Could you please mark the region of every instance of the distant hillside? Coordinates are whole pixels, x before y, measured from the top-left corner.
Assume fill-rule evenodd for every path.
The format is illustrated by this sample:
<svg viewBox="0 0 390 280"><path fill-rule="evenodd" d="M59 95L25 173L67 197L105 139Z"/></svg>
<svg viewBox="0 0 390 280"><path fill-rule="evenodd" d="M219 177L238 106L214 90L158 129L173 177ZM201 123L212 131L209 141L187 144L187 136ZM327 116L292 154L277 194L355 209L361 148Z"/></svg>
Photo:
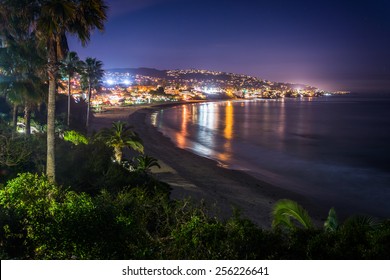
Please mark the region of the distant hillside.
<svg viewBox="0 0 390 280"><path fill-rule="evenodd" d="M106 69L106 71L113 72L125 73L129 73L133 75L138 75L154 77L159 78L167 78L167 71L165 70L161 70L150 68L115 68L113 69Z"/></svg>
<svg viewBox="0 0 390 280"><path fill-rule="evenodd" d="M133 76L137 75L174 81L181 80L185 80L190 81L194 80L218 83L228 83L233 84L238 87L264 87L279 88L302 89L315 88L311 86L300 84L296 84L280 82L275 82L265 81L259 78L251 76L239 74L214 71L192 69L182 70L158 70L158 69L142 67L143 68L122 68L106 69L107 72L118 73L128 73Z"/></svg>
<svg viewBox="0 0 390 280"><path fill-rule="evenodd" d="M187 79L196 79L200 80L204 79L205 80L209 79L222 80L227 81L232 79L232 76L227 73L223 73L215 75L208 73L181 73L177 75L178 78Z"/></svg>
<svg viewBox="0 0 390 280"><path fill-rule="evenodd" d="M172 70L164 70L160 70L152 68L148 68L142 67L144 68L122 68L106 69L107 71L112 72L125 73L129 73L133 75L137 75L153 77L157 78L172 79L178 78L187 79L209 79L230 80L231 76L227 73L221 73L217 75L213 75L209 73L177 73L176 77L171 76L173 75L168 75L168 72L172 72ZM174 71L180 71L178 70L173 70Z"/></svg>

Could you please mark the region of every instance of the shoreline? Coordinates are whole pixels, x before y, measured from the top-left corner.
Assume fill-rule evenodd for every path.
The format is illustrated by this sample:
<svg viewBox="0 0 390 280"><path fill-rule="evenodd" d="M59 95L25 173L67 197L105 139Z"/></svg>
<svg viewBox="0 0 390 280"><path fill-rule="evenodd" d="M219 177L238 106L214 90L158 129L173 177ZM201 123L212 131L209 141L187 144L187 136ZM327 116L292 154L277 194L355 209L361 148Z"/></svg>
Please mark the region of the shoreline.
<svg viewBox="0 0 390 280"><path fill-rule="evenodd" d="M223 219L231 217L234 207L239 209L243 217L247 218L264 228L270 228L272 221L271 214L272 208L276 201L287 198L298 202L307 210L315 223L321 224L322 217L326 217L328 209L323 208L319 205L314 205L303 195L277 187L252 176L244 171L229 169L219 166L217 161L197 155L187 150L178 147L167 137L157 130L149 121L152 113L163 108L174 107L190 102L180 103L154 104L120 109L116 108L109 113L95 114L96 118L90 128L99 129L105 126L110 126L112 122L118 120L127 121L139 135L143 142L146 154L157 159L162 168L151 170L157 179L169 184L172 188L171 199L181 199L189 197L198 202L204 201L207 207L219 217Z"/></svg>

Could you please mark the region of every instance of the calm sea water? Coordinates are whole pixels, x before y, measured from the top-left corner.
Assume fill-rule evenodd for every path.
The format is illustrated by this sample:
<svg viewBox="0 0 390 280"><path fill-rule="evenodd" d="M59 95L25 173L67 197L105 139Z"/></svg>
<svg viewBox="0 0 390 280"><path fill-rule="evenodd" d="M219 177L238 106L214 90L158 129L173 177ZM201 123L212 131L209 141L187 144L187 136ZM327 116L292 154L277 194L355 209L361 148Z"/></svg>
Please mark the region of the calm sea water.
<svg viewBox="0 0 390 280"><path fill-rule="evenodd" d="M261 179L284 188L303 194L311 200L329 208L333 206L349 214L362 213L382 217L390 217L390 95L375 96L365 95L350 95L300 99L236 101L183 105L161 110L152 115L152 122L162 133L171 138L178 147L187 149L199 155L213 159L226 168L243 170Z"/></svg>

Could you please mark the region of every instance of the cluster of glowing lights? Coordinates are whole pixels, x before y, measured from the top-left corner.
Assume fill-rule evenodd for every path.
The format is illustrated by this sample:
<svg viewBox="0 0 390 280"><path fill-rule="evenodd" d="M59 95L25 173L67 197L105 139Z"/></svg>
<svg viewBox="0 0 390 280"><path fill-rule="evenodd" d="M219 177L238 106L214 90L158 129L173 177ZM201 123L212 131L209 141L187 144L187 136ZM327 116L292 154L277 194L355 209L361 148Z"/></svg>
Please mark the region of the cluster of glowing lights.
<svg viewBox="0 0 390 280"><path fill-rule="evenodd" d="M201 92L208 94L217 94L221 92L221 89L212 87L195 87L195 90Z"/></svg>
<svg viewBox="0 0 390 280"><path fill-rule="evenodd" d="M128 79L126 79L122 81L119 83L112 79L109 79L105 80L105 82L106 84L111 86L114 85L121 84L130 85L133 83Z"/></svg>
<svg viewBox="0 0 390 280"><path fill-rule="evenodd" d="M107 79L106 82L106 84L110 85L114 85L115 81L111 79Z"/></svg>

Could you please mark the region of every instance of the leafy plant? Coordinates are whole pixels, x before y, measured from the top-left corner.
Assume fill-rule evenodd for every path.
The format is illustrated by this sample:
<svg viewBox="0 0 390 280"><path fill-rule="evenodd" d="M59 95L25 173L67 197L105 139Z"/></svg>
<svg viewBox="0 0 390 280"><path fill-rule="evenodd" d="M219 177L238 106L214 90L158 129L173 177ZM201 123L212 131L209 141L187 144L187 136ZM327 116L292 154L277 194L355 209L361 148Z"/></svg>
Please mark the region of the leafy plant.
<svg viewBox="0 0 390 280"><path fill-rule="evenodd" d="M329 212L328 216L324 224L324 227L325 231L332 232L336 231L338 229L339 225L339 224L336 213L334 208L332 207Z"/></svg>
<svg viewBox="0 0 390 280"><path fill-rule="evenodd" d="M136 133L132 131L130 127L126 123L121 121L113 122L113 123L111 128L104 128L97 134L97 138L103 141L105 144L114 149L114 157L116 162L121 163L122 161L123 149L127 147L127 148L131 148L136 151L142 153L144 148L141 140Z"/></svg>
<svg viewBox="0 0 390 280"><path fill-rule="evenodd" d="M30 141L22 137L13 138L9 136L4 135L0 135L0 165L9 167L16 166L20 164L25 163L29 158L32 153L31 149L28 148Z"/></svg>
<svg viewBox="0 0 390 280"><path fill-rule="evenodd" d="M64 132L64 140L72 143L75 145L84 144L88 144L89 142L87 138L79 132L78 132L74 130L69 130Z"/></svg>
<svg viewBox="0 0 390 280"><path fill-rule="evenodd" d="M307 229L312 228L313 226L310 216L304 208L294 201L286 199L278 201L275 205L272 213L274 218L272 224L273 228L280 227L285 227L289 229L295 228L296 226L291 219L293 219L298 222L298 224Z"/></svg>
<svg viewBox="0 0 390 280"><path fill-rule="evenodd" d="M161 168L161 167L158 162L158 160L150 156L146 155L141 155L137 157L136 156L137 166L137 170L143 172L150 172L150 170L152 167L156 167Z"/></svg>

